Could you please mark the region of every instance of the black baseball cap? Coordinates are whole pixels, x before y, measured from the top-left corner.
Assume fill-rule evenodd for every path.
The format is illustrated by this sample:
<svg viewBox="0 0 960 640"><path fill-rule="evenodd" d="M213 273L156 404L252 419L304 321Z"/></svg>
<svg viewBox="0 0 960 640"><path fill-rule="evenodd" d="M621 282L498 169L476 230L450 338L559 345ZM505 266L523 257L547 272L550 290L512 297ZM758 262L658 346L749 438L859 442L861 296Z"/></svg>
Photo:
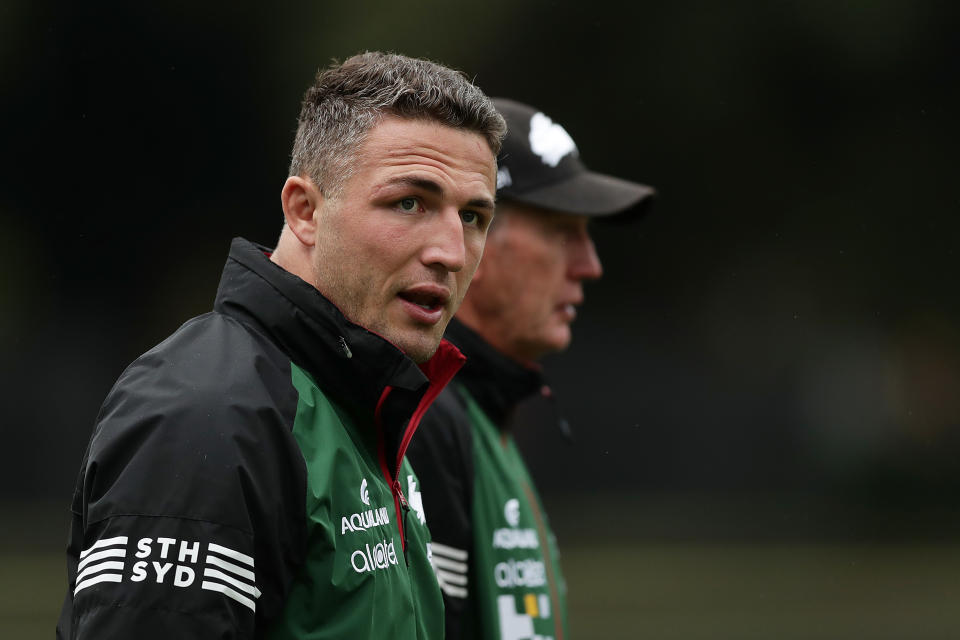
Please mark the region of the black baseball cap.
<svg viewBox="0 0 960 640"><path fill-rule="evenodd" d="M602 216L635 217L646 209L656 192L649 186L590 171L581 160L575 143L562 127L536 108L508 99L496 98L492 101L507 123L508 131L498 158L497 197L559 212L598 217Z"/></svg>

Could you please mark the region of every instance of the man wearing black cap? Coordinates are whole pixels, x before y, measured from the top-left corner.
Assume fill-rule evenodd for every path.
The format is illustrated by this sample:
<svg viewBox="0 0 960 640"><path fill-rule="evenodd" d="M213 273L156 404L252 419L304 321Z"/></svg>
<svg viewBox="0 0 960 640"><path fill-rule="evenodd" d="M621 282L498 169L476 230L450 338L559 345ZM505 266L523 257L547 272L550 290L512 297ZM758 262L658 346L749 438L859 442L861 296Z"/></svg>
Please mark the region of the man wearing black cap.
<svg viewBox="0 0 960 640"><path fill-rule="evenodd" d="M576 144L563 128L537 109L502 98L494 103L507 122L508 132L498 159L497 209L484 254L465 299L445 335L469 358L466 365L426 415L408 454L425 486L418 498L429 515L434 566L445 599L447 638L481 638L485 640L560 639L568 637L564 585L559 566L556 545L534 486L511 434L518 426L514 410L525 398L550 395L536 361L546 354L566 349L571 339L571 324L583 299L582 281L600 278L603 271L587 228L592 217L635 217L652 201L653 188L589 171L581 161Z"/></svg>

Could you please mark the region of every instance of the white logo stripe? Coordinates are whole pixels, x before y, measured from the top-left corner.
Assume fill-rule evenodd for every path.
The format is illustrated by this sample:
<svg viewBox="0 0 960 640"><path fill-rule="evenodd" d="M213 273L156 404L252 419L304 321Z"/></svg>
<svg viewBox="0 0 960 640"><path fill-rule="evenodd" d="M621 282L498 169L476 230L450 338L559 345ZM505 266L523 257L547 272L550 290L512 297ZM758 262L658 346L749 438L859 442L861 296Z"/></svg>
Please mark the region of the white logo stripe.
<svg viewBox="0 0 960 640"><path fill-rule="evenodd" d="M441 580L437 580L442 591L449 596L460 598L466 598L468 594L468 589L447 584Z"/></svg>
<svg viewBox="0 0 960 640"><path fill-rule="evenodd" d="M219 592L246 606L255 612L255 602L235 591L229 587L213 582L203 581L201 585L202 589Z"/></svg>
<svg viewBox="0 0 960 640"><path fill-rule="evenodd" d="M259 598L261 593L257 587L249 585L227 575L215 569L205 568L203 573L204 577L215 578L222 580L243 591L250 594L255 598Z"/></svg>
<svg viewBox="0 0 960 640"><path fill-rule="evenodd" d="M126 545L128 538L127 536L120 536L112 538L99 540L90 547L80 553L80 559L82 559L92 551L96 549L108 546Z"/></svg>
<svg viewBox="0 0 960 640"><path fill-rule="evenodd" d="M446 557L450 559L465 562L469 556L467 551L455 548L434 542L432 542L431 545L434 554L438 554Z"/></svg>
<svg viewBox="0 0 960 640"><path fill-rule="evenodd" d="M208 543L208 551L219 554L244 563L254 568L254 558L244 554L214 543Z"/></svg>
<svg viewBox="0 0 960 640"><path fill-rule="evenodd" d="M223 560L215 556L212 556L208 554L206 560L207 564L216 565L234 574L247 579L252 582L256 581L254 573L243 568Z"/></svg>
<svg viewBox="0 0 960 640"><path fill-rule="evenodd" d="M439 569L447 569L447 570L463 574L467 573L468 567L466 564L452 561L434 554L433 561L434 566Z"/></svg>
<svg viewBox="0 0 960 640"><path fill-rule="evenodd" d="M538 598L539 603L539 607L540 613L542 618L549 618L551 614L550 601L549 597L545 594L540 594Z"/></svg>
<svg viewBox="0 0 960 640"><path fill-rule="evenodd" d="M74 596L82 590L90 586L103 582L121 582L122 578L121 574L106 573L108 574L102 574L84 581L77 584L74 591Z"/></svg>
<svg viewBox="0 0 960 640"><path fill-rule="evenodd" d="M81 582L88 576L101 571L109 569L122 571L125 563L116 561L108 561L97 564L94 564L89 566L77 575L76 582Z"/></svg>
<svg viewBox="0 0 960 640"><path fill-rule="evenodd" d="M89 555L83 560L78 563L78 571L82 571L87 565L98 560L111 557L115 557L126 558L126 549L122 548L117 549L110 549L94 553Z"/></svg>
<svg viewBox="0 0 960 640"><path fill-rule="evenodd" d="M467 584L468 579L466 575L449 572L442 569L437 569L436 571L437 575L443 578L445 583L459 585L463 586Z"/></svg>

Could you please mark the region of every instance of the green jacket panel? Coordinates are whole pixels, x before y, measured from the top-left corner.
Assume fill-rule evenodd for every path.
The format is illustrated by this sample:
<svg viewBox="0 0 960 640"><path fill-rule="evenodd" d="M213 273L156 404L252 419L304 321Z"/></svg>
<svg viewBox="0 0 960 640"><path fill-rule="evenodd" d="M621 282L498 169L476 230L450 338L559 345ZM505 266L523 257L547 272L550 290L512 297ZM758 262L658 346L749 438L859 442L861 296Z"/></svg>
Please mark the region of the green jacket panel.
<svg viewBox="0 0 960 640"><path fill-rule="evenodd" d="M306 499L308 554L302 571L292 586L282 617L270 638L322 639L327 638L442 638L443 605L430 562L429 537L422 511L417 509L418 481L405 461L398 476L413 507L405 509L397 502L379 461L373 456L373 424L359 430L346 411L329 400L313 381L309 374L293 365L292 380L300 395L293 432L307 463L307 494ZM403 520L406 548L404 552L398 521Z"/></svg>
<svg viewBox="0 0 960 640"><path fill-rule="evenodd" d="M473 595L476 599L480 618L485 621L495 621L486 637L507 640L538 638L559 640L568 637L566 613L566 585L561 572L557 544L525 464L510 434L500 432L463 387L457 387L467 402L467 412L473 425L474 478L473 525L475 529L473 554L477 573Z"/></svg>

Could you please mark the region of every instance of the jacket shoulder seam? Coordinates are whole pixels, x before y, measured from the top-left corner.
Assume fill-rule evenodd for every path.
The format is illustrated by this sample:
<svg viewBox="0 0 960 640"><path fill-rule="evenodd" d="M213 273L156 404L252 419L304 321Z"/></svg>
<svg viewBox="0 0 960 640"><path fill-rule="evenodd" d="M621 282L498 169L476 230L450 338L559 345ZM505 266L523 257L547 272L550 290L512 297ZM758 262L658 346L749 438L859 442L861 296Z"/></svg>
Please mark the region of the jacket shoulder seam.
<svg viewBox="0 0 960 640"><path fill-rule="evenodd" d="M106 516L87 522L88 527L114 518L123 517L169 518L173 519L204 523L232 529L248 535L253 535L253 531L243 527L238 526L207 519L190 516L184 516L165 514L142 513L136 512L126 512L122 513L112 513Z"/></svg>

